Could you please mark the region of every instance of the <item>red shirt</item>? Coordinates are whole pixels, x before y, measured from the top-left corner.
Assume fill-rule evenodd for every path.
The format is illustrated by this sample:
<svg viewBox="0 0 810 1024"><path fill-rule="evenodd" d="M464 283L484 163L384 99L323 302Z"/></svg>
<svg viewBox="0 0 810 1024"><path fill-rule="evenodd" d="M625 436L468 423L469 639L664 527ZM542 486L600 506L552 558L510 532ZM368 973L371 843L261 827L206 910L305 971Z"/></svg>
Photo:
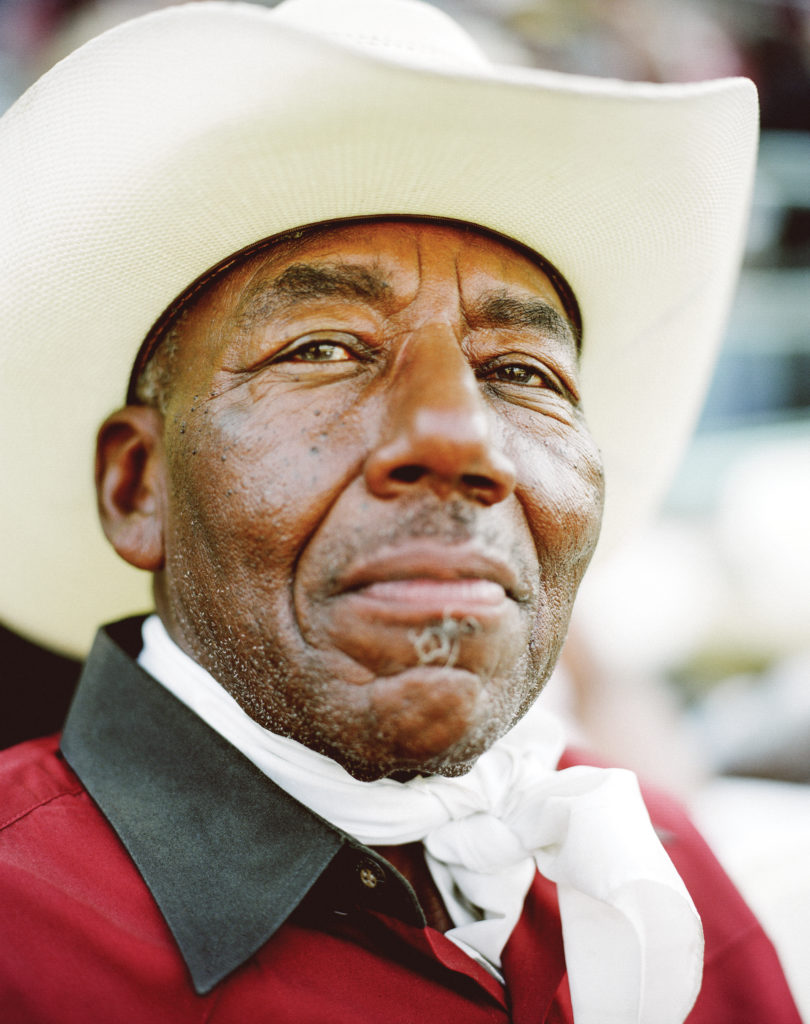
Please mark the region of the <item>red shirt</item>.
<svg viewBox="0 0 810 1024"><path fill-rule="evenodd" d="M33 741L7 751L0 759L0 1001L3 1024L196 1024L252 1021L297 1024L477 1022L572 1024L554 885L538 875L503 955L504 987L439 932L428 927L410 885L382 858L296 803L133 663L108 633L101 633L87 666L59 753L56 737ZM761 929L679 807L659 794L645 793L651 817L700 911L706 935L705 984L688 1024L801 1024L773 949Z"/></svg>

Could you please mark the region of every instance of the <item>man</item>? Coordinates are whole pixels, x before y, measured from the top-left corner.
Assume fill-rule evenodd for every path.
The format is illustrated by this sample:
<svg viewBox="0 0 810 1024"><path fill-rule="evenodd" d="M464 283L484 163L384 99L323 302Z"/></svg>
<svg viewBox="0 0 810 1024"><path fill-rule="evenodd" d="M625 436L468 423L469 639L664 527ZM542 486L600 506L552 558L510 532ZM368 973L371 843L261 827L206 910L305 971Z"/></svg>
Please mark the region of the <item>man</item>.
<svg viewBox="0 0 810 1024"><path fill-rule="evenodd" d="M656 490L694 409L738 261L755 138L753 94L739 81L663 91L492 69L455 25L427 6L386 0L292 0L273 11L204 2L138 20L93 42L50 74L7 116L1 143L14 194L2 211L15 256L4 273L11 373L36 383L12 409L24 440L7 454L6 476L32 487L8 523L10 575L20 582L4 612L21 631L73 648L90 623L148 607L90 532L77 445L99 419L95 482L103 531L123 562L153 576L156 614L108 627L97 636L63 734L11 749L4 766L2 1001L11 1021L417 1021L699 1022L798 1021L771 945L678 810L656 794L648 796L658 840L629 773L577 765L537 698L564 641L572 600L599 538L605 464L614 535ZM110 413L127 372L131 380L125 406ZM61 382L41 400L43 374Z"/></svg>

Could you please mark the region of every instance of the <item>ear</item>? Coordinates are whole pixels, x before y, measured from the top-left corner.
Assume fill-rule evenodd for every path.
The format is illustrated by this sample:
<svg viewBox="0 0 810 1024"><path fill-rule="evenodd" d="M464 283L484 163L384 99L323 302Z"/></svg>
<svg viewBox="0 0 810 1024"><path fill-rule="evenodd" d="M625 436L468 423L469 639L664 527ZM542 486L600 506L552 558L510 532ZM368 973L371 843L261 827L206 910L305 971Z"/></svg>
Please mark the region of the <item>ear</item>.
<svg viewBox="0 0 810 1024"><path fill-rule="evenodd" d="M166 470L162 440L163 422L158 410L143 406L127 406L112 414L102 425L98 433L95 476L99 514L104 533L119 555L133 566L150 571L160 570L164 563L164 519L166 488Z"/></svg>

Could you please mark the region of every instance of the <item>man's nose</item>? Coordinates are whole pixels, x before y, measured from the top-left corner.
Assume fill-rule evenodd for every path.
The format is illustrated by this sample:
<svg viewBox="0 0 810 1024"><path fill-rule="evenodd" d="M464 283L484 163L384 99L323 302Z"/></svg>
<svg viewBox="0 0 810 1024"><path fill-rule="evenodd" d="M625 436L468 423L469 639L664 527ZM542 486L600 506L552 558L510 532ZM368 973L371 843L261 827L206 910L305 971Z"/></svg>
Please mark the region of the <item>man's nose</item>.
<svg viewBox="0 0 810 1024"><path fill-rule="evenodd" d="M489 412L478 381L452 331L444 326L424 329L418 338L411 338L395 370L395 376L388 398L379 442L366 461L365 478L371 492L385 498L398 496L419 487L427 487L441 498L464 497L488 506L501 501L513 492L515 484L515 466L494 444Z"/></svg>

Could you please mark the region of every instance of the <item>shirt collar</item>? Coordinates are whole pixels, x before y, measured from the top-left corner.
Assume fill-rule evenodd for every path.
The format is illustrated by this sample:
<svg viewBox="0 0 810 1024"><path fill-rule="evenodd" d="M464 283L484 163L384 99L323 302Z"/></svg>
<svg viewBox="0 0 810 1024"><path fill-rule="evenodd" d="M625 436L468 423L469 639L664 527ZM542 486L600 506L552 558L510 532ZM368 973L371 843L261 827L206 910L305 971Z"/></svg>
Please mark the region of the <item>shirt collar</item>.
<svg viewBox="0 0 810 1024"><path fill-rule="evenodd" d="M320 818L288 795L134 662L141 620L129 620L99 631L87 662L62 737L62 752L124 844L148 886L176 940L198 992L205 993L258 950L289 917L327 869L340 887L340 876L366 861L380 878L390 878L393 884L375 889L373 907L423 927L424 918L412 890L385 860Z"/></svg>

